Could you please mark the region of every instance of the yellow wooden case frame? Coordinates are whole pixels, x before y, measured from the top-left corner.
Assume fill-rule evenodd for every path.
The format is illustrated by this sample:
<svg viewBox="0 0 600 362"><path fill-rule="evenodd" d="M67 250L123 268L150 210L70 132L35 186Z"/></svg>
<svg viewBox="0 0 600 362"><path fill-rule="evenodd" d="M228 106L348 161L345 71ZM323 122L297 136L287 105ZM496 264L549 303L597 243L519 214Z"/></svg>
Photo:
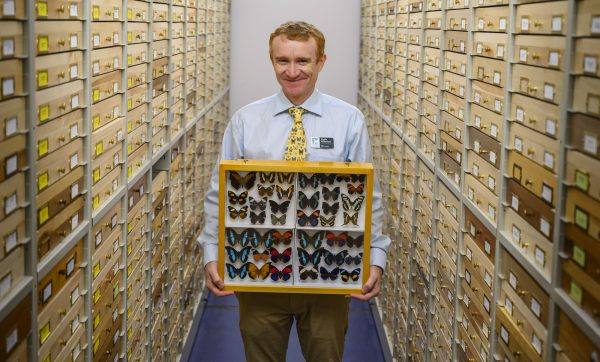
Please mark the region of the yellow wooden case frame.
<svg viewBox="0 0 600 362"><path fill-rule="evenodd" d="M367 174L365 200L365 215L362 272L362 284L353 288L309 287L288 286L278 285L273 286L255 285L225 285L224 289L231 291L291 293L326 294L352 294L361 293L361 289L368 279L370 270L370 243L371 219L373 184L373 166L369 163L345 162L283 161L279 160L221 160L219 167L219 233L218 270L221 277L225 281L224 259L225 238L226 180L226 172L231 171L251 172L253 171L307 173L352 174Z"/></svg>

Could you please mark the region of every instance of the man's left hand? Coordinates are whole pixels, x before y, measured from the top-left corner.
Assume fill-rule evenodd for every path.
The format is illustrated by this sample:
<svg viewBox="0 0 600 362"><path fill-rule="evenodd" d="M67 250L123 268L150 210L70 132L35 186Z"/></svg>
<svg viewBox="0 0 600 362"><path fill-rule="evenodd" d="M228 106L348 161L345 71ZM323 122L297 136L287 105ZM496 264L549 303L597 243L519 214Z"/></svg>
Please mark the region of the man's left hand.
<svg viewBox="0 0 600 362"><path fill-rule="evenodd" d="M384 271L379 267L371 264L369 277L362 289L362 294L354 294L350 295L350 297L366 301L378 295L379 295L381 286L381 278Z"/></svg>

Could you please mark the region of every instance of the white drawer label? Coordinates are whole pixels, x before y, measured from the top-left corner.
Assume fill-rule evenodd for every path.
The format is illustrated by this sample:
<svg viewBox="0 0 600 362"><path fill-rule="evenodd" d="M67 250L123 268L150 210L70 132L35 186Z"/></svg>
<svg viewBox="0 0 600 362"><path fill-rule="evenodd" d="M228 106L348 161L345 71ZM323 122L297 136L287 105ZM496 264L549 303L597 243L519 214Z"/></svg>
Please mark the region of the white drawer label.
<svg viewBox="0 0 600 362"><path fill-rule="evenodd" d="M6 198L5 203L5 208L4 206L5 211L5 215L9 214L10 213L17 208L17 193L15 192L8 197Z"/></svg>
<svg viewBox="0 0 600 362"><path fill-rule="evenodd" d="M14 78L8 78L2 80L2 96L6 96L13 95L15 91L14 88Z"/></svg>
<svg viewBox="0 0 600 362"><path fill-rule="evenodd" d="M71 169L75 168L78 164L78 154L76 153L70 157L70 167Z"/></svg>
<svg viewBox="0 0 600 362"><path fill-rule="evenodd" d="M491 151L489 153L489 159L492 164L496 164L496 156L495 152Z"/></svg>
<svg viewBox="0 0 600 362"><path fill-rule="evenodd" d="M79 286L77 286L71 293L71 305L73 305L78 299L80 295L79 290Z"/></svg>
<svg viewBox="0 0 600 362"><path fill-rule="evenodd" d="M99 73L100 71L100 64L98 61L93 63L92 70L94 75Z"/></svg>
<svg viewBox="0 0 600 362"><path fill-rule="evenodd" d="M466 29L466 20L467 19L463 18L461 20L461 29L464 30ZM467 1L466 1L467 3L469 2Z"/></svg>
<svg viewBox="0 0 600 362"><path fill-rule="evenodd" d="M79 215L78 214L74 214L71 219L71 229L74 230L77 226L79 223L79 218L78 220Z"/></svg>
<svg viewBox="0 0 600 362"><path fill-rule="evenodd" d="M521 30L524 31L528 31L529 29L529 19L526 17L522 17L521 20Z"/></svg>
<svg viewBox="0 0 600 362"><path fill-rule="evenodd" d="M554 161L555 159L553 154L547 151L544 151L544 165L549 168L554 168Z"/></svg>
<svg viewBox="0 0 600 362"><path fill-rule="evenodd" d="M476 115L478 116L475 116L475 126L479 128L481 128L481 120L480 116Z"/></svg>
<svg viewBox="0 0 600 362"><path fill-rule="evenodd" d="M97 34L93 34L93 46L96 47L100 46L100 35L96 33Z"/></svg>
<svg viewBox="0 0 600 362"><path fill-rule="evenodd" d="M67 262L66 267L66 273L67 277L71 275L75 268L75 258L73 257Z"/></svg>
<svg viewBox="0 0 600 362"><path fill-rule="evenodd" d="M119 82L114 82L113 85L113 93L117 93L119 90Z"/></svg>
<svg viewBox="0 0 600 362"><path fill-rule="evenodd" d="M496 112L501 112L502 108L502 104L501 100L497 99L495 99L494 108Z"/></svg>
<svg viewBox="0 0 600 362"><path fill-rule="evenodd" d="M502 325L501 324L501 329L500 331L501 337L505 344L508 345L509 343L509 334L505 327Z"/></svg>
<svg viewBox="0 0 600 362"><path fill-rule="evenodd" d="M77 137L78 135L78 124L75 124L70 127L70 138L73 139Z"/></svg>
<svg viewBox="0 0 600 362"><path fill-rule="evenodd" d="M521 238L521 231L517 226L513 224L512 229L512 235L513 239L515 242L519 242Z"/></svg>
<svg viewBox="0 0 600 362"><path fill-rule="evenodd" d="M114 57L113 62L113 66L114 68L118 68L119 66L119 59L118 57Z"/></svg>
<svg viewBox="0 0 600 362"><path fill-rule="evenodd" d="M6 159L5 167L5 171L6 175L9 175L16 171L17 171L17 164L18 159L17 155L14 155Z"/></svg>
<svg viewBox="0 0 600 362"><path fill-rule="evenodd" d="M552 51L549 53L548 60L548 64L551 66L559 66L559 53L556 51Z"/></svg>
<svg viewBox="0 0 600 362"><path fill-rule="evenodd" d="M550 235L550 225L548 221L545 218L541 217L540 220L540 230L545 236L549 237Z"/></svg>
<svg viewBox="0 0 600 362"><path fill-rule="evenodd" d="M584 62L583 66L585 74L586 73L590 73L595 74L597 70L597 60L596 56L589 55L585 55L584 58L583 62Z"/></svg>
<svg viewBox="0 0 600 362"><path fill-rule="evenodd" d="M71 187L71 197L72 199L76 198L79 194L79 187L78 183L74 183Z"/></svg>
<svg viewBox="0 0 600 362"><path fill-rule="evenodd" d="M495 207L490 204L488 206L488 214L492 220L495 220L496 216L496 211Z"/></svg>
<svg viewBox="0 0 600 362"><path fill-rule="evenodd" d="M600 33L600 16L592 16L591 23L591 27L590 31L592 34L596 34Z"/></svg>
<svg viewBox="0 0 600 362"><path fill-rule="evenodd" d="M494 71L493 79L493 83L497 85L500 84L501 80L501 76L500 72Z"/></svg>
<svg viewBox="0 0 600 362"><path fill-rule="evenodd" d="M70 17L77 17L78 15L78 5L76 4L71 4L69 9Z"/></svg>
<svg viewBox="0 0 600 362"><path fill-rule="evenodd" d="M490 311L490 301L486 295L484 295L483 300L484 307L489 314Z"/></svg>
<svg viewBox="0 0 600 362"><path fill-rule="evenodd" d="M495 188L495 179L493 177L489 176L488 177L488 187L492 190L496 189Z"/></svg>
<svg viewBox="0 0 600 362"><path fill-rule="evenodd" d="M511 300L507 297L505 299L504 305L505 303L505 307L509 314L512 315L513 313L513 304Z"/></svg>
<svg viewBox="0 0 600 362"><path fill-rule="evenodd" d="M478 21L478 30L483 30L485 26L484 20L483 18L479 18Z"/></svg>
<svg viewBox="0 0 600 362"><path fill-rule="evenodd" d="M73 95L71 98L71 109L75 109L79 107L79 100L78 95Z"/></svg>
<svg viewBox="0 0 600 362"><path fill-rule="evenodd" d="M470 248L466 248L466 257L470 260L472 260L472 250Z"/></svg>
<svg viewBox="0 0 600 362"><path fill-rule="evenodd" d="M507 22L506 18L500 18L499 23L499 30L506 30L507 26Z"/></svg>
<svg viewBox="0 0 600 362"><path fill-rule="evenodd" d="M550 135L555 136L556 134L556 121L555 121L551 119L547 119L546 122L546 133Z"/></svg>
<svg viewBox="0 0 600 362"><path fill-rule="evenodd" d="M487 271L486 269L484 279L486 283L490 288L492 284L492 277Z"/></svg>
<svg viewBox="0 0 600 362"><path fill-rule="evenodd" d="M101 244L102 240L102 232L100 231L96 233L95 238L95 245L97 246Z"/></svg>
<svg viewBox="0 0 600 362"><path fill-rule="evenodd" d="M15 231L11 231L5 238L5 251L6 253L10 253L17 245L17 232Z"/></svg>
<svg viewBox="0 0 600 362"><path fill-rule="evenodd" d="M4 16L15 16L16 14L15 5L15 1L13 0L5 0L4 3L3 8L3 12Z"/></svg>
<svg viewBox="0 0 600 362"><path fill-rule="evenodd" d="M554 100L554 86L550 84L544 84L544 98L550 100Z"/></svg>
<svg viewBox="0 0 600 362"><path fill-rule="evenodd" d="M118 21L119 17L119 9L118 7L114 7L113 10L113 19L117 19Z"/></svg>
<svg viewBox="0 0 600 362"><path fill-rule="evenodd" d="M479 174L479 169L477 164L473 164L472 171L473 175L477 177Z"/></svg>
<svg viewBox="0 0 600 362"><path fill-rule="evenodd" d="M588 132L584 132L584 144L583 146L584 150L590 153L595 155L597 153L597 149L598 145L597 135Z"/></svg>
<svg viewBox="0 0 600 362"><path fill-rule="evenodd" d="M474 143L474 147L473 147L475 151L475 152L479 153L480 151L480 145L479 141L475 141Z"/></svg>
<svg viewBox="0 0 600 362"><path fill-rule="evenodd" d="M465 279L468 285L472 284L471 283L471 275L469 271L465 270Z"/></svg>
<svg viewBox="0 0 600 362"><path fill-rule="evenodd" d="M523 147L522 140L519 138L515 136L514 141L514 146L517 151L521 152L523 151Z"/></svg>
<svg viewBox="0 0 600 362"><path fill-rule="evenodd" d="M542 343L538 336L534 333L532 337L532 344L537 353L540 355L542 354Z"/></svg>
<svg viewBox="0 0 600 362"><path fill-rule="evenodd" d="M460 50L461 52L465 52L465 43L464 41L460 41Z"/></svg>
<svg viewBox="0 0 600 362"><path fill-rule="evenodd" d="M5 39L1 42L3 43L2 52L4 53L2 53L4 57L13 56L14 54L14 39Z"/></svg>
<svg viewBox="0 0 600 362"><path fill-rule="evenodd" d="M12 330L12 332L8 335L7 336L5 341L6 343L6 353L10 352L18 342L18 329L16 328ZM5 4L6 6L6 1Z"/></svg>
<svg viewBox="0 0 600 362"><path fill-rule="evenodd" d="M482 322L482 331L487 339L488 337L489 339L489 329L487 325L484 323L486 322ZM485 300L487 298L484 298L484 302ZM489 300L488 303L489 305Z"/></svg>
<svg viewBox="0 0 600 362"><path fill-rule="evenodd" d="M72 351L72 361L76 361L81 351L81 347L79 342L74 348Z"/></svg>
<svg viewBox="0 0 600 362"><path fill-rule="evenodd" d="M482 43L478 42L476 45L476 52L477 54L481 54L483 49Z"/></svg>
<svg viewBox="0 0 600 362"><path fill-rule="evenodd" d="M486 253L486 254L491 255L491 245L488 240L485 240L484 243L484 249Z"/></svg>
<svg viewBox="0 0 600 362"><path fill-rule="evenodd" d="M509 284L512 288L516 290L517 286L517 277L511 272L509 272Z"/></svg>
<svg viewBox="0 0 600 362"><path fill-rule="evenodd" d="M535 248L535 259L540 265L545 266L545 252L537 246Z"/></svg>
<svg viewBox="0 0 600 362"><path fill-rule="evenodd" d="M490 133L492 137L497 137L498 128L495 124L491 124L490 129Z"/></svg>
<svg viewBox="0 0 600 362"><path fill-rule="evenodd" d="M517 121L522 122L524 121L524 110L521 108L517 107L516 110L516 117Z"/></svg>
<svg viewBox="0 0 600 362"><path fill-rule="evenodd" d="M541 314L541 306L540 304L535 297L534 298L532 295L530 308L531 310L537 318L540 318Z"/></svg>
<svg viewBox="0 0 600 362"><path fill-rule="evenodd" d="M468 189L468 198L472 201L474 197L474 191L470 186ZM474 235L474 232L471 233Z"/></svg>
<svg viewBox="0 0 600 362"><path fill-rule="evenodd" d="M42 302L46 304L52 295L52 282L50 282L43 288L42 297Z"/></svg>
<svg viewBox="0 0 600 362"><path fill-rule="evenodd" d="M480 103L481 97L479 92L474 92L474 102L476 103Z"/></svg>
<svg viewBox="0 0 600 362"><path fill-rule="evenodd" d="M560 16L553 16L552 19L551 27L553 32L558 32L562 31L562 17Z"/></svg>
<svg viewBox="0 0 600 362"><path fill-rule="evenodd" d="M79 325L79 315L77 314L73 320L71 322L71 331L73 334Z"/></svg>
<svg viewBox="0 0 600 362"><path fill-rule="evenodd" d="M12 285L12 273L9 273L3 277L0 281L0 295L4 295L10 289Z"/></svg>
<svg viewBox="0 0 600 362"><path fill-rule="evenodd" d="M78 45L78 38L77 34L71 34L70 39L70 47L72 48L76 48Z"/></svg>
<svg viewBox="0 0 600 362"><path fill-rule="evenodd" d="M119 44L119 33L115 33L117 32L113 33L113 43L114 45Z"/></svg>

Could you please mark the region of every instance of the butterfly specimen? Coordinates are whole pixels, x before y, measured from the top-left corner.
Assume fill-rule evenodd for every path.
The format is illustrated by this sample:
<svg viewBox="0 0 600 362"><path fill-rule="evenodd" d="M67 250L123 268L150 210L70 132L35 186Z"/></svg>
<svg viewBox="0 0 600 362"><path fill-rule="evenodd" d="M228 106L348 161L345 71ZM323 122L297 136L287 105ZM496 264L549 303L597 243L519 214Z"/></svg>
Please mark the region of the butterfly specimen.
<svg viewBox="0 0 600 362"><path fill-rule="evenodd" d="M270 200L269 199L269 204L271 208L271 212L274 213L286 213L288 209L290 202L289 200L281 203L277 203L276 201Z"/></svg>
<svg viewBox="0 0 600 362"><path fill-rule="evenodd" d="M291 277L292 269L292 265L288 265L280 270L273 266L270 267L271 279L274 281L282 280L284 281L288 281Z"/></svg>
<svg viewBox="0 0 600 362"><path fill-rule="evenodd" d="M253 187L256 180L256 172L248 172L243 178L237 171L230 171L229 177L231 186L237 190L241 187L243 187L246 189L250 189Z"/></svg>
<svg viewBox="0 0 600 362"><path fill-rule="evenodd" d="M315 192L309 199L301 190L298 194L298 204L301 209L309 208L314 209L318 208L319 202L320 193L319 191Z"/></svg>
<svg viewBox="0 0 600 362"><path fill-rule="evenodd" d="M340 192L340 187L335 187L330 190L330 189L324 186L322 191L324 200L328 200L330 199L333 201L337 200L339 196Z"/></svg>
<svg viewBox="0 0 600 362"><path fill-rule="evenodd" d="M361 248L364 242L364 235L360 235L355 238L352 237L348 235L346 237L346 242L349 248L350 247L354 247Z"/></svg>
<svg viewBox="0 0 600 362"><path fill-rule="evenodd" d="M335 264L339 266L343 264L348 253L348 251L344 250L336 254L333 253L327 250L324 250L323 255L324 253L324 260L327 265L330 265Z"/></svg>
<svg viewBox="0 0 600 362"><path fill-rule="evenodd" d="M246 263L239 268L237 268L231 264L227 263L226 262L226 267L228 275L230 279L234 279L237 275L238 276L242 279L244 279L248 274L248 270L250 263Z"/></svg>
<svg viewBox="0 0 600 362"><path fill-rule="evenodd" d="M337 279L338 276L341 268L337 267L330 271L325 268L321 266L319 269L321 277L324 280L328 280L328 279L332 280L332 281Z"/></svg>
<svg viewBox="0 0 600 362"><path fill-rule="evenodd" d="M294 173L290 173L277 173L277 176L279 183L292 183L294 179Z"/></svg>
<svg viewBox="0 0 600 362"><path fill-rule="evenodd" d="M256 230L252 229L248 229L246 230L250 230L249 242L254 248L258 248L259 245L263 243L266 248L270 248L272 244L273 240L268 232L261 236Z"/></svg>
<svg viewBox="0 0 600 362"><path fill-rule="evenodd" d="M283 225L287 222L286 221L287 214L284 214L279 217L273 214L271 214L271 223L274 225L281 224L279 225Z"/></svg>
<svg viewBox="0 0 600 362"><path fill-rule="evenodd" d="M264 224L266 218L266 214L265 211L263 211L259 213L250 212L250 220L252 224Z"/></svg>
<svg viewBox="0 0 600 362"><path fill-rule="evenodd" d="M238 210L234 207L230 206L228 206L229 216L233 219L235 219L239 217L239 219L245 219L247 216L248 206L244 206Z"/></svg>
<svg viewBox="0 0 600 362"><path fill-rule="evenodd" d="M340 174L336 176L336 180L339 182L343 181L346 182L358 182L362 183L366 180L366 175L364 174L351 174L353 175L345 174Z"/></svg>
<svg viewBox="0 0 600 362"><path fill-rule="evenodd" d="M351 223L354 225L357 225L359 213L350 214L345 212L344 213L344 220L343 225L347 225Z"/></svg>
<svg viewBox="0 0 600 362"><path fill-rule="evenodd" d="M251 263L247 263L249 264L248 269L248 273L250 277L250 278L255 279L259 278L264 280L268 277L270 270L271 266L270 263L266 263L260 268L258 268L255 264Z"/></svg>
<svg viewBox="0 0 600 362"><path fill-rule="evenodd" d="M230 261L234 264L238 259L238 257L241 262L247 262L249 255L250 250L250 246L247 246L238 251L232 247L228 246L225 247L225 248Z"/></svg>
<svg viewBox="0 0 600 362"><path fill-rule="evenodd" d="M348 193L351 194L363 194L364 190L364 184L358 184L358 186L354 186L353 184L348 183L347 185Z"/></svg>
<svg viewBox="0 0 600 362"><path fill-rule="evenodd" d="M365 199L365 196L360 196L355 199L356 200L351 200L349 196L344 194L342 196L343 205L343 209L347 211L358 211L361 209L363 200Z"/></svg>
<svg viewBox="0 0 600 362"><path fill-rule="evenodd" d="M317 188L319 185L319 181L320 177L319 174L315 174L309 178L309 177L304 174L300 173L298 177L299 177L299 184L302 189L304 189L308 187Z"/></svg>
<svg viewBox="0 0 600 362"><path fill-rule="evenodd" d="M240 245L245 247L251 240L254 236L259 234L253 229L247 229L243 231L239 234L234 231L234 230L230 228L226 228L225 232L226 234L226 239L231 246L234 246L238 241Z"/></svg>
<svg viewBox="0 0 600 362"><path fill-rule="evenodd" d="M325 202L323 202L322 211L323 209L324 214L329 214L336 215L339 209L339 202L336 202L332 204L331 205Z"/></svg>
<svg viewBox="0 0 600 362"><path fill-rule="evenodd" d="M300 266L298 267L299 271L299 275L301 280L305 280L309 278L313 280L316 280L318 276L318 271L316 266L314 266L310 269L304 266Z"/></svg>
<svg viewBox="0 0 600 362"><path fill-rule="evenodd" d="M329 231L325 233L325 237L328 245L331 247L337 244L338 246L342 247L345 245L347 237L348 237L347 233L343 232L342 232L337 235L334 233L330 231Z"/></svg>
<svg viewBox="0 0 600 362"><path fill-rule="evenodd" d="M291 231L286 231L282 233L280 231L276 230L271 230L264 234L271 238L271 241L273 245L277 245L281 243L285 244L286 245L290 245L292 240L293 232Z"/></svg>
<svg viewBox="0 0 600 362"><path fill-rule="evenodd" d="M336 176L336 174L320 174L320 180L322 184L330 184L330 185L334 183Z"/></svg>
<svg viewBox="0 0 600 362"><path fill-rule="evenodd" d="M297 237L298 241L302 247L306 249L308 246L312 246L313 248L318 249L321 245L325 237L325 231L319 231L311 236L305 231L301 230L297 230Z"/></svg>
<svg viewBox="0 0 600 362"><path fill-rule="evenodd" d="M260 172L259 175L259 179L261 183L273 183L275 180L275 173L273 172Z"/></svg>
<svg viewBox="0 0 600 362"><path fill-rule="evenodd" d="M229 191L228 193L229 201L230 204L235 205L236 203L240 205L244 205L248 196L248 192L244 191L238 195L234 192L233 191Z"/></svg>
<svg viewBox="0 0 600 362"><path fill-rule="evenodd" d="M356 281L359 279L360 273L360 268L357 268L352 271L351 272L347 270L343 269L340 269L341 280L344 282L348 282L349 280Z"/></svg>
<svg viewBox="0 0 600 362"><path fill-rule="evenodd" d="M265 197L261 199L255 199L252 197L250 197L250 209L253 210L261 210L261 211L266 209L267 197Z"/></svg>
<svg viewBox="0 0 600 362"><path fill-rule="evenodd" d="M280 261L286 263L290 261L292 253L292 249L291 247L284 250L284 251L280 253L277 249L273 248L271 248L270 253L271 260L276 263Z"/></svg>
<svg viewBox="0 0 600 362"><path fill-rule="evenodd" d="M303 210L299 210L297 211L298 223L301 227L302 226L309 224L314 227L318 225L319 221L320 210L316 210L311 213L310 215L306 215Z"/></svg>
<svg viewBox="0 0 600 362"><path fill-rule="evenodd" d="M269 258L269 250L257 251L259 250L253 249L252 251L253 259L257 262L262 260L263 261L267 261Z"/></svg>
<svg viewBox="0 0 600 362"><path fill-rule="evenodd" d="M289 199L293 196L294 190L294 185L291 185L289 188L285 189L280 186L281 185L276 185L276 189L279 199L285 199L283 198Z"/></svg>
<svg viewBox="0 0 600 362"><path fill-rule="evenodd" d="M345 263L349 265L351 265L353 262L355 265L359 265L360 264L362 260L363 255L362 251L355 256L353 256L349 254L347 254L344 260Z"/></svg>
<svg viewBox="0 0 600 362"><path fill-rule="evenodd" d="M264 185L258 184L258 192L260 197L267 196L273 196L275 186L273 185L266 187Z"/></svg>
<svg viewBox="0 0 600 362"><path fill-rule="evenodd" d="M308 265L306 264L311 263L314 265L318 265L320 262L322 255L323 257L324 249L320 248L314 251L312 254L303 249L299 247L297 248L300 265L301 264L303 266Z"/></svg>
<svg viewBox="0 0 600 362"><path fill-rule="evenodd" d="M320 216L320 220L321 226L323 226L328 227L326 226L332 227L335 225L336 215L334 215L330 217Z"/></svg>

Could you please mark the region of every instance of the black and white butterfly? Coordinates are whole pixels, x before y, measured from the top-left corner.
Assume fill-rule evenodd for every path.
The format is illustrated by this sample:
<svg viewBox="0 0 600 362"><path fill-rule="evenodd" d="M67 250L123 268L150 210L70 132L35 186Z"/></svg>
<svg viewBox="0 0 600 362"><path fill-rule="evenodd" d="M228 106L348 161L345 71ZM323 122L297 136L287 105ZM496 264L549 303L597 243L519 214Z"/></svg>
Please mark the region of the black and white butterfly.
<svg viewBox="0 0 600 362"><path fill-rule="evenodd" d="M356 200L351 200L349 196L344 194L342 195L343 209L346 211L359 211L365 198L365 196L360 196L355 199Z"/></svg>
<svg viewBox="0 0 600 362"><path fill-rule="evenodd" d="M317 209L319 204L320 192L318 191L313 194L309 199L306 195L306 194L301 191L299 191L298 196L298 206L302 209L310 208L313 209Z"/></svg>
<svg viewBox="0 0 600 362"><path fill-rule="evenodd" d="M300 188L304 189L308 187L317 188L319 185L320 174L313 174L313 176L309 177L304 174L300 173L298 177L299 183Z"/></svg>
<svg viewBox="0 0 600 362"><path fill-rule="evenodd" d="M276 191L278 196L280 200L283 199L291 199L293 195L294 191L294 185L289 186L287 189L283 188L279 185L276 185Z"/></svg>
<svg viewBox="0 0 600 362"><path fill-rule="evenodd" d="M266 209L267 199L267 197L263 197L262 199L255 199L252 197L250 197L250 209L253 210L261 210L261 211Z"/></svg>

